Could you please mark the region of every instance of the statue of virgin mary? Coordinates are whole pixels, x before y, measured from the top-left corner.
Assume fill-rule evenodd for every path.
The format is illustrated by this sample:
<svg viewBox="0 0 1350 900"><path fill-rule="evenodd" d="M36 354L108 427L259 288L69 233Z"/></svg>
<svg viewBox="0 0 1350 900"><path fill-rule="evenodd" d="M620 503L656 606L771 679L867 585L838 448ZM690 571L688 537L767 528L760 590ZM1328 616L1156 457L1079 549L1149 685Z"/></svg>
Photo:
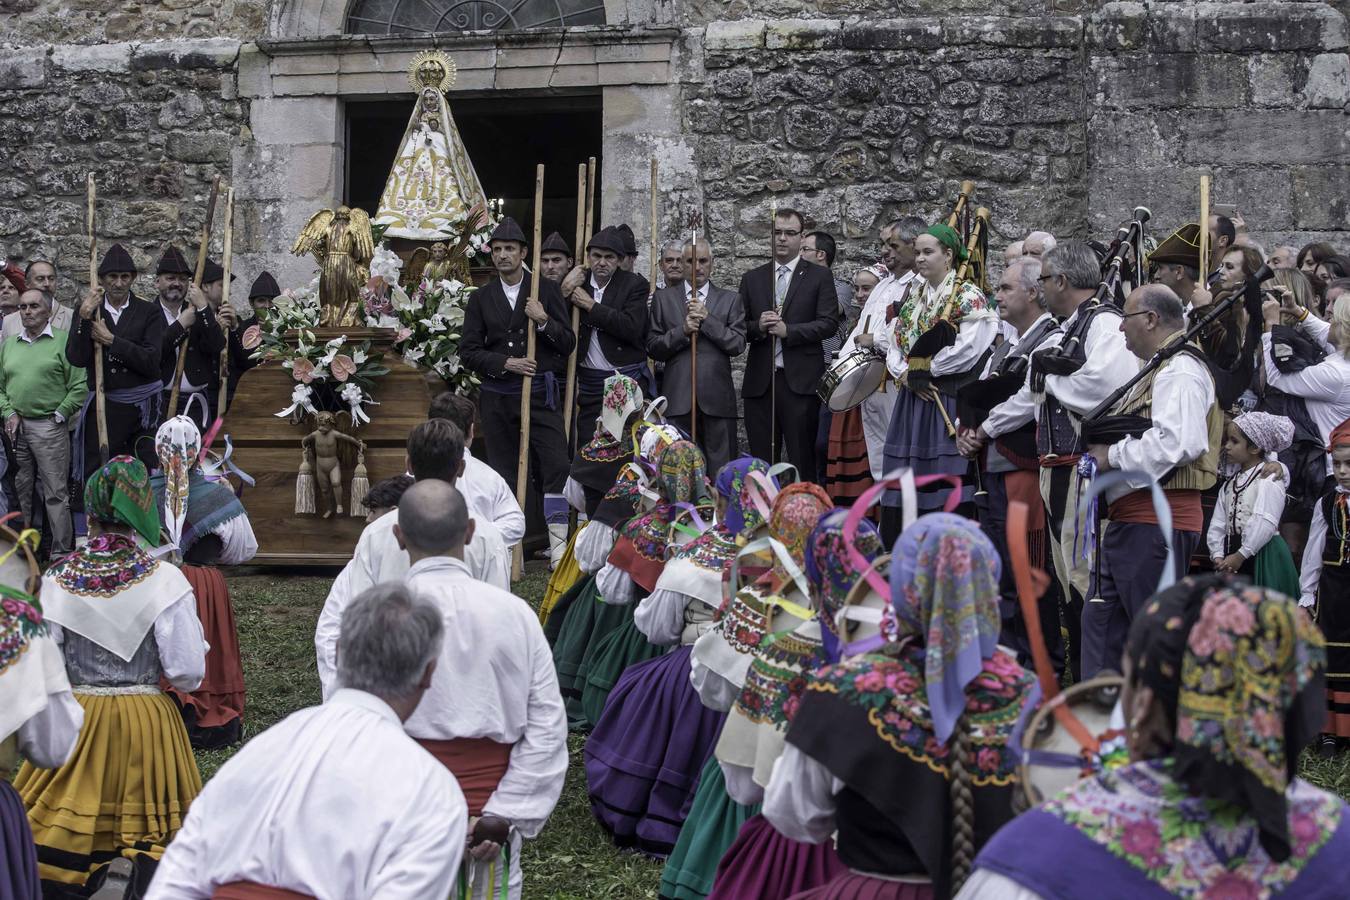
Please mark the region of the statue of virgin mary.
<svg viewBox="0 0 1350 900"><path fill-rule="evenodd" d="M428 51L415 57L410 68L410 81L419 95L381 197L375 223L388 226L386 236L425 241L446 240L447 230L456 228L476 204L486 204L484 192L458 132L444 95L455 79L454 62L441 51Z"/></svg>

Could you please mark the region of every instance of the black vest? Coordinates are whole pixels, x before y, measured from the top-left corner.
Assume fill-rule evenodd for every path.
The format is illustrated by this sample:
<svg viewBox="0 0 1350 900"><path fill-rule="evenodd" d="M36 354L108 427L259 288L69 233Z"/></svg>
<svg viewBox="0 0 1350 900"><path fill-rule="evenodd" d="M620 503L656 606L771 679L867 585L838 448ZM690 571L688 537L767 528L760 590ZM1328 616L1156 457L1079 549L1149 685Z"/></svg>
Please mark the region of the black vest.
<svg viewBox="0 0 1350 900"><path fill-rule="evenodd" d="M1087 449L1068 410L1056 399L1047 386L1044 399L1038 412L1036 436L1037 453L1042 457L1050 457L1082 454ZM1086 361L1086 339L1092 324L1099 315L1108 314L1120 317L1121 311L1111 303L1094 304L1089 300L1079 307L1075 321L1064 333L1064 337L1057 350L1062 354L1077 360L1080 364Z"/></svg>

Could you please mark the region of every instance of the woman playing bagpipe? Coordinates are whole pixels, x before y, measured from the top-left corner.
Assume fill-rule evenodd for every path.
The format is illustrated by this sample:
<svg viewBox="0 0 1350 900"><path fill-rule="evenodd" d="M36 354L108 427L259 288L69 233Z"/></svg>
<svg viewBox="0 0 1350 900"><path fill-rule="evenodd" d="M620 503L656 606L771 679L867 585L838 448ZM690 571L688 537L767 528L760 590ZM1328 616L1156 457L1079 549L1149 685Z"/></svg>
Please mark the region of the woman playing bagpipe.
<svg viewBox="0 0 1350 900"><path fill-rule="evenodd" d="M988 223L988 211L980 210L969 246L963 246L955 227L939 222L917 237L915 267L921 280L882 337L889 371L907 390L898 391L886 441L885 472L909 467L917 477L930 474L965 475L970 465L957 449L953 420L956 415L955 389L963 382L977 377L999 329L999 321L982 290L967 277L983 258L979 249ZM883 537L889 542L898 535L900 492L890 491L883 500ZM918 503L921 514L943 508L949 487L920 491ZM962 488L962 502L973 500L973 485Z"/></svg>

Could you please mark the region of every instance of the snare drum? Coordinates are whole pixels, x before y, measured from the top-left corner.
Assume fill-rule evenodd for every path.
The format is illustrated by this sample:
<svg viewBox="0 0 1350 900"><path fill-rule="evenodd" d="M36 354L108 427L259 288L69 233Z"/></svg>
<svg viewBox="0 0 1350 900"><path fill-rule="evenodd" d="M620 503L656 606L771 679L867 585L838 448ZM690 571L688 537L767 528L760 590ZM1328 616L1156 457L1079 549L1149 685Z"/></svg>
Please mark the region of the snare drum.
<svg viewBox="0 0 1350 900"><path fill-rule="evenodd" d="M817 394L831 412L842 413L857 407L869 396L876 392L886 378L887 370L884 357L869 348L858 348L829 367L822 377Z"/></svg>
<svg viewBox="0 0 1350 900"><path fill-rule="evenodd" d="M1128 761L1125 750L1123 730L1112 723L1112 716L1124 679L1115 674L1104 674L1065 689L1049 703L1044 703L1029 718L1022 739L1023 757L1018 769L1025 802L1034 806L1079 780ZM1101 744L1097 751L1085 746L1058 720L1053 707L1064 705L1090 736Z"/></svg>

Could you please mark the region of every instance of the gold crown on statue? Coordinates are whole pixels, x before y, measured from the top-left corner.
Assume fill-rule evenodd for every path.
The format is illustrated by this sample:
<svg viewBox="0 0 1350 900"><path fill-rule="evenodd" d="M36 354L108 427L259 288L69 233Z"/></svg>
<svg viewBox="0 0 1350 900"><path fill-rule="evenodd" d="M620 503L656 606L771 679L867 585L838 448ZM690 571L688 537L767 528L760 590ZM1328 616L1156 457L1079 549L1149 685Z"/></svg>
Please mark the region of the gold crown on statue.
<svg viewBox="0 0 1350 900"><path fill-rule="evenodd" d="M420 52L413 57L409 66L408 79L413 90L419 92L428 87L434 87L443 93L449 90L455 84L457 73L457 65L447 53L439 50L428 50Z"/></svg>

